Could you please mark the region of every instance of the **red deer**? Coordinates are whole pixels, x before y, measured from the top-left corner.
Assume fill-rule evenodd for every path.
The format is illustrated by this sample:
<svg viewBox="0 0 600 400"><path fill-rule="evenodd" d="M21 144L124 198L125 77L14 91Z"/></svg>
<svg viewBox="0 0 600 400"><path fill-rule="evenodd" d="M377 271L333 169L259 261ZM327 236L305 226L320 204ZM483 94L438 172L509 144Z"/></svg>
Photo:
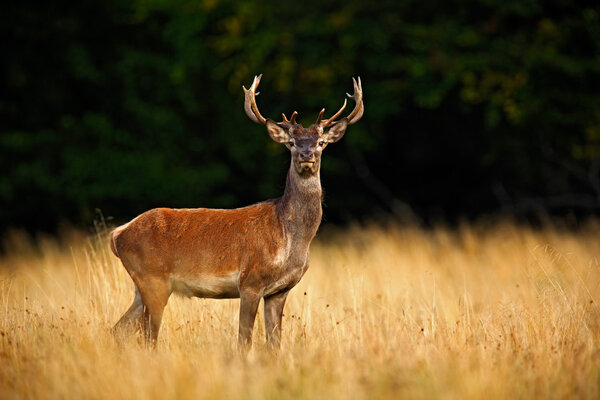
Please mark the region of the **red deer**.
<svg viewBox="0 0 600 400"><path fill-rule="evenodd" d="M238 347L245 353L250 347L255 317L260 300L264 299L265 327L268 345L276 349L280 346L282 314L288 292L299 282L309 266L309 247L322 220L322 192L320 178L321 153L327 144L336 142L342 138L348 125L356 123L364 113L361 82L354 79L354 95L346 94L356 103L353 111L346 117L337 120L345 109L346 101L339 111L329 119L322 119L325 109L321 110L315 123L306 128L296 122L297 112L279 122L263 117L257 107L255 96L262 75L255 77L250 89L243 87L245 94L245 112L253 122L265 125L271 139L286 146L291 151L291 162L283 196L238 209L179 209L159 208L150 210L112 231L110 241L112 251L121 261L135 284L135 297L133 303L113 328L114 333L123 332L126 327L137 326L141 329L148 345L155 346L164 309L171 293L204 298L240 298Z"/></svg>

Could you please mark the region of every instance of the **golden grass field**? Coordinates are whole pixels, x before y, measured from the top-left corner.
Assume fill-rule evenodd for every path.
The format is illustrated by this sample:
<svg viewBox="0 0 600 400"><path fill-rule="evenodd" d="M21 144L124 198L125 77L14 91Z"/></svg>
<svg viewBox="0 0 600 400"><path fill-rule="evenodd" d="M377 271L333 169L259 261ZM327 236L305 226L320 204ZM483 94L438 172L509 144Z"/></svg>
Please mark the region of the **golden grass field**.
<svg viewBox="0 0 600 400"><path fill-rule="evenodd" d="M120 263L109 251L105 232L87 237L73 233L63 235L61 242L42 238L34 248L27 239L15 234L7 241L10 251L0 259L0 398L55 399L222 399L287 398L320 399L438 398L447 399L530 399L600 398L600 222L591 221L576 232L551 228L535 229L509 222L465 225L455 229L365 226L321 233L311 247L311 267L299 285L290 293L285 311L281 354L275 358L265 347L262 310L257 317L252 351L245 362L236 355L238 300L183 299L173 296L167 305L156 351L147 350L134 339L120 349L109 330L133 300L133 284Z"/></svg>

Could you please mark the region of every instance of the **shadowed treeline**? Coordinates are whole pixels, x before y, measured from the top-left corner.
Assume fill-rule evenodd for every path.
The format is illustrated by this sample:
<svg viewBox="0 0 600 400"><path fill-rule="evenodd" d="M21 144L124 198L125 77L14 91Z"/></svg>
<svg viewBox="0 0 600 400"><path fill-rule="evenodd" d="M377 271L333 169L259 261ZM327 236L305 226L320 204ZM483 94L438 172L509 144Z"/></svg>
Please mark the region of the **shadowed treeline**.
<svg viewBox="0 0 600 400"><path fill-rule="evenodd" d="M96 208L123 221L153 206L196 207L237 207L281 194L289 157L284 147L271 142L264 128L250 122L244 114L242 84L249 85L255 74L264 73L258 100L262 113L274 119L297 110L305 127L314 121L321 106L334 113L352 89L351 76L362 77L366 112L361 122L351 127L343 141L326 149L322 173L328 221L343 222L375 215L416 215L425 220L505 212L520 215L535 213L597 215L600 205L600 13L595 2L533 1L385 1L371 2L157 1L121 1L49 2L35 5L11 2L1 12L2 72L0 106L0 231L19 226L32 230L54 230L58 222L90 223Z"/></svg>

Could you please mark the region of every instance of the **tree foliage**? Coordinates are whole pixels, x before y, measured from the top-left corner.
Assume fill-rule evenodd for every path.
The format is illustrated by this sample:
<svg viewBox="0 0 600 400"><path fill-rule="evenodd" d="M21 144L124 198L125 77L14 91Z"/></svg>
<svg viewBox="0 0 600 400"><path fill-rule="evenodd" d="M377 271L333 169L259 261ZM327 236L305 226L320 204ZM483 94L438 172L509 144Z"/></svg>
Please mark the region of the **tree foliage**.
<svg viewBox="0 0 600 400"><path fill-rule="evenodd" d="M237 207L281 194L289 156L283 147L270 142L264 128L250 122L244 114L242 84L250 85L253 75L264 72L259 101L262 112L273 118L298 109L303 125L312 123L321 107L336 111L351 86L350 76L362 76L366 110L363 120L349 129L344 141L327 149L323 167L328 219L340 222L380 213L404 213L410 208L423 217L474 215L503 209L520 214L537 208L552 212L598 212L600 200L600 13L597 5L561 1L508 0L438 1L318 2L113 0L73 3L9 4L2 14L3 78L0 105L0 225L52 230L60 220L89 223L96 207L121 221L153 206L196 207Z"/></svg>

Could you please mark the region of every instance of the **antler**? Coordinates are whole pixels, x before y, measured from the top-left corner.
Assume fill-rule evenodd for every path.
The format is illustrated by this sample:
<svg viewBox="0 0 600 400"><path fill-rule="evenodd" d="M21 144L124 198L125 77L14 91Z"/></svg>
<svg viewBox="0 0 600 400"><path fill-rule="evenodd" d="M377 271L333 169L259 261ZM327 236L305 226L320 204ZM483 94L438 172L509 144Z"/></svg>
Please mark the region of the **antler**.
<svg viewBox="0 0 600 400"><path fill-rule="evenodd" d="M348 97L353 99L355 103L355 107L348 117L348 124L350 125L356 123L362 116L364 112L363 95L362 88L361 79L362 78L358 77L358 83L353 77L354 91L353 95L346 93Z"/></svg>
<svg viewBox="0 0 600 400"><path fill-rule="evenodd" d="M244 108L247 115L250 119L256 123L265 124L266 120L260 113L257 106L255 97L261 93L256 91L262 77L262 74L259 75L254 77L254 80L250 88L246 90L245 86L242 86L245 93L245 101Z"/></svg>
<svg viewBox="0 0 600 400"><path fill-rule="evenodd" d="M291 116L290 120L288 120L285 114L286 113L282 113L283 121L276 123L281 126L288 126L295 125L296 123L296 118L298 114L296 111L294 111Z"/></svg>
<svg viewBox="0 0 600 400"><path fill-rule="evenodd" d="M328 126L336 120L341 114L345 108L347 103L346 99L345 98L343 106L341 107L339 111L330 118L322 121L322 117L325 111L325 108L322 109L319 114L316 123L318 125L320 124L322 128L324 128Z"/></svg>
<svg viewBox="0 0 600 400"><path fill-rule="evenodd" d="M259 75L254 77L254 81L249 89L246 89L245 86L242 86L245 93L245 101L244 108L247 115L250 119L256 123L262 124L266 124L266 120L260 113L257 106L255 97L261 93L256 91L262 77L262 74ZM283 121L276 123L283 127L288 127L296 124L296 118L298 114L295 110L291 116L290 121L282 112Z"/></svg>
<svg viewBox="0 0 600 400"><path fill-rule="evenodd" d="M353 95L346 93L348 97L353 99L356 104L354 109L347 118L349 125L356 123L362 116L364 112L364 107L362 99L362 89L361 80L359 76L358 83L353 77L354 91ZM343 105L338 112L328 119L322 120L325 109L323 108L320 112L317 119L316 124L324 128L332 124L341 114L345 108L347 103L346 98Z"/></svg>

